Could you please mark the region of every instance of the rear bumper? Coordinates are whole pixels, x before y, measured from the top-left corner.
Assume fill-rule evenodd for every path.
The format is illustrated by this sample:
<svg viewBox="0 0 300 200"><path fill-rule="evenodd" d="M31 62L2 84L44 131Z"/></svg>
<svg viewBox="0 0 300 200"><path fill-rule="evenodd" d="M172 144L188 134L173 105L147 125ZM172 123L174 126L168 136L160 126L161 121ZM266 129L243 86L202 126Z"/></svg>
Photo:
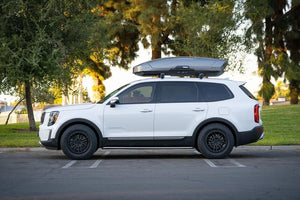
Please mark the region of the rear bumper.
<svg viewBox="0 0 300 200"><path fill-rule="evenodd" d="M243 132L239 132L237 135L237 139L236 146L244 145L247 144L255 142L261 139L263 139L264 135L264 127L262 126L258 126L249 131Z"/></svg>

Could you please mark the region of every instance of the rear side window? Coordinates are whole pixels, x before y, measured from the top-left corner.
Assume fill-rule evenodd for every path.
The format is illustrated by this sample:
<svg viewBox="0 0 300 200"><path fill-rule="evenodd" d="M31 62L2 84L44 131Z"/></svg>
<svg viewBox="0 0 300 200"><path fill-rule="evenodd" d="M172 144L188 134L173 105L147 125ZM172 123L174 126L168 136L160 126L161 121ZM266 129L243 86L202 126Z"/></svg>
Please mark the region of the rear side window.
<svg viewBox="0 0 300 200"><path fill-rule="evenodd" d="M201 90L207 102L221 101L233 98L234 96L230 90L226 85L218 83L199 83L200 90Z"/></svg>
<svg viewBox="0 0 300 200"><path fill-rule="evenodd" d="M161 82L159 85L159 90L160 96L159 94L158 101L161 103L170 103L189 102L197 102L198 100L198 89L195 83L191 82Z"/></svg>
<svg viewBox="0 0 300 200"><path fill-rule="evenodd" d="M255 96L245 87L242 85L239 86L240 88L249 98L254 99L256 100Z"/></svg>

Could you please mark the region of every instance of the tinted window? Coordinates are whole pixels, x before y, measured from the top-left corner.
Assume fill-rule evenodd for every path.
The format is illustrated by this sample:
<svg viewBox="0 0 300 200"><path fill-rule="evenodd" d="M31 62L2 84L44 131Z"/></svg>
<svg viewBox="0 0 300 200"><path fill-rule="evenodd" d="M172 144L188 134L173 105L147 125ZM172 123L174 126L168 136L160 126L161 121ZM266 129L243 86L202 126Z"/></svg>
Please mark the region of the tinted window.
<svg viewBox="0 0 300 200"><path fill-rule="evenodd" d="M256 99L254 95L249 91L246 89L248 88L246 88L242 85L240 85L241 90L250 98L252 99Z"/></svg>
<svg viewBox="0 0 300 200"><path fill-rule="evenodd" d="M98 102L99 103L103 103L104 102L109 98L115 94L128 85L128 84L125 85L112 92L108 95L103 98L103 99Z"/></svg>
<svg viewBox="0 0 300 200"><path fill-rule="evenodd" d="M158 101L162 103L169 103L188 102L196 102L198 98L198 90L196 84L191 82L162 82L164 83L160 83L160 95Z"/></svg>
<svg viewBox="0 0 300 200"><path fill-rule="evenodd" d="M207 102L220 101L230 99L234 97L232 93L226 85L217 83L199 83L201 90L202 91Z"/></svg>
<svg viewBox="0 0 300 200"><path fill-rule="evenodd" d="M155 84L153 83L142 83L144 84L139 84L130 88L123 92L118 96L119 98L119 103L122 104L128 104L145 103L149 103L153 102Z"/></svg>

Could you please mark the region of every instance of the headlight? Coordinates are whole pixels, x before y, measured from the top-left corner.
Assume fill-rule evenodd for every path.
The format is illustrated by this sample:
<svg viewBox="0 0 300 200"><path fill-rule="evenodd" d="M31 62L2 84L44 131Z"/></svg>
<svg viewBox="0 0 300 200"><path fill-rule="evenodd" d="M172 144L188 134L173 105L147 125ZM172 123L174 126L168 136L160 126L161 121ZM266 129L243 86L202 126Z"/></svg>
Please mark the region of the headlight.
<svg viewBox="0 0 300 200"><path fill-rule="evenodd" d="M56 121L59 115L59 111L52 111L49 116L48 126L50 126L54 124L55 124Z"/></svg>

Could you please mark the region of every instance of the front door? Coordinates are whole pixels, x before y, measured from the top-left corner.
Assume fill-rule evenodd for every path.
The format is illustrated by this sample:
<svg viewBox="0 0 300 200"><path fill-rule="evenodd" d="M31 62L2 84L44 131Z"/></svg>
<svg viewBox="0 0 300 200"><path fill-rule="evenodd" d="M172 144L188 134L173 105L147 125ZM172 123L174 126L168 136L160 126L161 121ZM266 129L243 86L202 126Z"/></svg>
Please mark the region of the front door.
<svg viewBox="0 0 300 200"><path fill-rule="evenodd" d="M104 131L103 136L109 139L122 140L153 140L153 130L154 116L155 106L154 101L155 87L155 83L143 83L132 86L118 95L119 101L114 108L107 104L104 111Z"/></svg>

